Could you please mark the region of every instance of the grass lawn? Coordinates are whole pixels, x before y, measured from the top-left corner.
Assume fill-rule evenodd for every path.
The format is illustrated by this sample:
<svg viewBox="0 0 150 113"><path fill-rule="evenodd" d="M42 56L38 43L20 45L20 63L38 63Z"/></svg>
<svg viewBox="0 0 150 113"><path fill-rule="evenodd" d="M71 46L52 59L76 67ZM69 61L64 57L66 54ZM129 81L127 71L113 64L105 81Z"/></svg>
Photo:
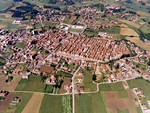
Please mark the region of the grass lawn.
<svg viewBox="0 0 150 113"><path fill-rule="evenodd" d="M93 29L85 29L84 34L88 36L89 37L94 37L98 35L98 31Z"/></svg>
<svg viewBox="0 0 150 113"><path fill-rule="evenodd" d="M18 91L34 91L37 92L35 91L39 92L43 92L45 88L46 84L43 82L42 81L40 76L30 76L28 80L21 79L16 89Z"/></svg>
<svg viewBox="0 0 150 113"><path fill-rule="evenodd" d="M70 77L72 77L72 74L69 73L61 70L59 71L57 71L56 76L57 76Z"/></svg>
<svg viewBox="0 0 150 113"><path fill-rule="evenodd" d="M104 84L99 85L100 92L101 91L118 91L119 96L122 98L128 97L128 93L127 92L124 88L122 84L122 82L120 82L116 83Z"/></svg>
<svg viewBox="0 0 150 113"><path fill-rule="evenodd" d="M143 79L139 78L137 79L129 80L128 82L130 89L137 88L141 88L143 90L144 94L145 95L147 100L150 100L150 82L147 81Z"/></svg>
<svg viewBox="0 0 150 113"><path fill-rule="evenodd" d="M22 42L16 43L15 46L21 48L25 48L25 42L24 41Z"/></svg>
<svg viewBox="0 0 150 113"><path fill-rule="evenodd" d="M75 113L107 113L106 110L102 97L100 93L96 93L98 94L90 94L76 95L75 98L76 99L75 102Z"/></svg>
<svg viewBox="0 0 150 113"><path fill-rule="evenodd" d="M15 113L21 113L24 108L32 96L32 93L18 93L15 95L21 97L21 102L15 107L17 107L15 111Z"/></svg>
<svg viewBox="0 0 150 113"><path fill-rule="evenodd" d="M64 113L62 112L63 110L63 104L62 100L63 96L55 96L45 95L41 104L41 105L39 113Z"/></svg>

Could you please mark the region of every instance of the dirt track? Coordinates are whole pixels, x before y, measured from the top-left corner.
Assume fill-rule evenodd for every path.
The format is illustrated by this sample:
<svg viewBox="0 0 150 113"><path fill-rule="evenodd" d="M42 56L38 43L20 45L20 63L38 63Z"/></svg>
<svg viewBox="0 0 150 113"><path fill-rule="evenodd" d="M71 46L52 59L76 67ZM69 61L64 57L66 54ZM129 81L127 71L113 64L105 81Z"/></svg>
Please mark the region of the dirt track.
<svg viewBox="0 0 150 113"><path fill-rule="evenodd" d="M38 93L34 93L30 100L23 110L22 113L39 113L40 108L42 100L43 100L44 94Z"/></svg>

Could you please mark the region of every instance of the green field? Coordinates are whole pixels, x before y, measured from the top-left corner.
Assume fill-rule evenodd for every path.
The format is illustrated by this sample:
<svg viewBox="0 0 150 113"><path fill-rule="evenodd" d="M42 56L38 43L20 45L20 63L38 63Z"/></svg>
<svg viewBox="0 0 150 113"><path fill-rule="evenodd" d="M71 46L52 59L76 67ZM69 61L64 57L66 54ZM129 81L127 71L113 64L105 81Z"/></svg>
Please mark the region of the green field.
<svg viewBox="0 0 150 113"><path fill-rule="evenodd" d="M20 97L21 98L21 102L15 107L17 107L15 111L15 113L21 113L24 108L32 96L32 93L17 93L16 95Z"/></svg>
<svg viewBox="0 0 150 113"><path fill-rule="evenodd" d="M30 76L28 80L21 79L16 89L18 91L28 91L43 92L45 88L45 86L46 86L44 82L42 81L40 76Z"/></svg>
<svg viewBox="0 0 150 113"><path fill-rule="evenodd" d="M102 32L105 32L113 34L119 34L120 32L120 26L112 26L112 28L108 28L102 29L101 27L100 31Z"/></svg>
<svg viewBox="0 0 150 113"><path fill-rule="evenodd" d="M15 44L16 47L21 48L25 48L25 41L21 42L19 42Z"/></svg>
<svg viewBox="0 0 150 113"><path fill-rule="evenodd" d="M92 72L86 69L85 69L83 70L82 71L82 72L84 76L83 85L84 83L84 91L96 91L96 84L94 84L92 79L93 77L93 76Z"/></svg>
<svg viewBox="0 0 150 113"><path fill-rule="evenodd" d="M39 113L62 113L63 109L63 105L62 100L63 96L55 96L45 95L43 99Z"/></svg>
<svg viewBox="0 0 150 113"><path fill-rule="evenodd" d="M0 10L3 10L9 7L11 4L13 0L0 0Z"/></svg>
<svg viewBox="0 0 150 113"><path fill-rule="evenodd" d="M75 98L75 113L107 113L106 110L102 97L100 93L96 93L98 94L90 94L76 95Z"/></svg>
<svg viewBox="0 0 150 113"><path fill-rule="evenodd" d="M128 97L128 93L127 92L124 88L122 84L122 82L117 82L119 83L104 84L99 85L100 92L101 90L102 92L105 91L118 91L119 96L122 98Z"/></svg>
<svg viewBox="0 0 150 113"><path fill-rule="evenodd" d="M150 33L150 25L144 24L144 25L140 27L140 30L145 33Z"/></svg>
<svg viewBox="0 0 150 113"><path fill-rule="evenodd" d="M63 111L62 113L72 113L72 96L70 95L68 96L64 96L62 97Z"/></svg>

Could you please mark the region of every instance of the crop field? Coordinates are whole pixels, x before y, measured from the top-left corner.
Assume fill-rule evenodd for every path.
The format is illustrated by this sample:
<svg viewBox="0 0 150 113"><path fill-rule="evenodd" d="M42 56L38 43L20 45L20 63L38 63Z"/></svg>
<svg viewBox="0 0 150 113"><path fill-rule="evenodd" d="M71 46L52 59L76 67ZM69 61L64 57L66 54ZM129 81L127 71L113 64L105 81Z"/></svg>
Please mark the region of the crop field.
<svg viewBox="0 0 150 113"><path fill-rule="evenodd" d="M114 91L107 91L109 92L105 92L106 100L106 105L108 109L114 113L117 113L117 110L121 111L125 111L125 110L129 112L130 113L138 113L136 111L136 107L134 101L129 99L130 98L120 98L118 94L118 92Z"/></svg>
<svg viewBox="0 0 150 113"><path fill-rule="evenodd" d="M44 94L36 93L34 93L29 101L21 113L38 113L40 109L41 103L44 96Z"/></svg>
<svg viewBox="0 0 150 113"><path fill-rule="evenodd" d="M106 110L102 97L100 93L96 93L98 94L87 94L75 95L75 113L107 113Z"/></svg>
<svg viewBox="0 0 150 113"><path fill-rule="evenodd" d="M133 26L137 28L140 28L140 25L132 21L131 21L120 19L117 20L120 21L120 22L128 24Z"/></svg>
<svg viewBox="0 0 150 113"><path fill-rule="evenodd" d="M63 105L64 106L62 99L63 101L63 96L56 96L44 95L43 101L42 101L39 113L62 113L63 109Z"/></svg>
<svg viewBox="0 0 150 113"><path fill-rule="evenodd" d="M7 83L6 84L6 79L8 79L8 77L3 75L1 76L0 77L0 90L15 90L16 86L17 87L19 80L20 82L21 76L13 76L13 80Z"/></svg>
<svg viewBox="0 0 150 113"><path fill-rule="evenodd" d="M62 97L63 111L62 113L72 113L72 96L68 95L70 96L64 96Z"/></svg>
<svg viewBox="0 0 150 113"><path fill-rule="evenodd" d="M146 12L141 11L137 11L137 14L144 16L148 16L146 17L150 16L150 14Z"/></svg>
<svg viewBox="0 0 150 113"><path fill-rule="evenodd" d="M12 23L14 20L15 19L10 16L13 14L9 13L0 13L0 28L6 28L11 29L18 28L18 25L12 24Z"/></svg>
<svg viewBox="0 0 150 113"><path fill-rule="evenodd" d="M32 97L32 93L16 93L16 96L19 96L21 98L21 102L18 104L17 105L15 111L15 113L21 113L28 102L31 98Z"/></svg>
<svg viewBox="0 0 150 113"><path fill-rule="evenodd" d="M69 20L69 23L73 23L76 19L76 16L71 16Z"/></svg>
<svg viewBox="0 0 150 113"><path fill-rule="evenodd" d="M21 79L16 89L18 91L30 91L43 92L46 85L41 79L40 76L30 76L28 80Z"/></svg>
<svg viewBox="0 0 150 113"><path fill-rule="evenodd" d="M126 39L131 41L132 42L133 42L138 46L146 50L150 50L150 42L144 42L139 39L139 37L126 37Z"/></svg>
<svg viewBox="0 0 150 113"><path fill-rule="evenodd" d="M3 10L7 8L11 5L12 1L13 0L0 0L0 10Z"/></svg>
<svg viewBox="0 0 150 113"><path fill-rule="evenodd" d="M123 24L120 26L121 28L120 34L122 35L129 36L134 36L138 37L138 35L135 31L124 24Z"/></svg>
<svg viewBox="0 0 150 113"><path fill-rule="evenodd" d="M119 96L121 97L119 98L124 98L128 97L128 93L124 88L122 84L122 82L117 82L119 83L104 84L99 85L99 88L101 92L112 91L117 91Z"/></svg>
<svg viewBox="0 0 150 113"><path fill-rule="evenodd" d="M144 24L146 25L144 25L139 28L143 31L142 32L146 33L150 33L150 25Z"/></svg>

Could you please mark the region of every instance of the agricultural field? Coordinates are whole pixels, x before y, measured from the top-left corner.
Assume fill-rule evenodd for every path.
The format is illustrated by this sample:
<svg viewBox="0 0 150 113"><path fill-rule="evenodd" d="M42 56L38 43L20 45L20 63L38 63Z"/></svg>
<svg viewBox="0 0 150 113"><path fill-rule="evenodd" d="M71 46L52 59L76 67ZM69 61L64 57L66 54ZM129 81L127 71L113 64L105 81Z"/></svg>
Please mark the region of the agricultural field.
<svg viewBox="0 0 150 113"><path fill-rule="evenodd" d="M149 17L150 15L150 13L145 12L141 11L137 11L137 15L138 13L139 15Z"/></svg>
<svg viewBox="0 0 150 113"><path fill-rule="evenodd" d="M36 93L34 93L29 101L21 113L29 113L33 112L34 113L38 113L40 109L41 103L44 96L44 94Z"/></svg>
<svg viewBox="0 0 150 113"><path fill-rule="evenodd" d="M15 96L19 96L21 99L21 101L19 103L12 101L9 103L9 105L6 110L5 113L21 113L24 108L30 99L32 95L32 93L19 93L17 92Z"/></svg>
<svg viewBox="0 0 150 113"><path fill-rule="evenodd" d="M113 91L106 91L108 92L104 92L104 94L106 98L105 105L106 105L108 110L107 109L108 113L114 112L112 113L119 113L117 112L121 113L124 113L124 111L126 111L130 113L137 113L136 111L136 107L134 101L132 99L128 98L120 98L119 94L117 93L119 92ZM122 110L123 112L121 112Z"/></svg>
<svg viewBox="0 0 150 113"><path fill-rule="evenodd" d="M99 85L99 88L101 92L113 91L117 91L119 96L121 97L119 98L124 98L128 97L128 95L127 90L125 90L122 84L122 82L117 82L119 83L104 84Z"/></svg>
<svg viewBox="0 0 150 113"><path fill-rule="evenodd" d="M10 13L0 13L0 28L4 28L13 29L18 28L18 25L12 24L12 23L15 19L11 17L13 15Z"/></svg>
<svg viewBox="0 0 150 113"><path fill-rule="evenodd" d="M55 96L45 95L42 102L39 113L72 113L72 96L68 95L69 96Z"/></svg>
<svg viewBox="0 0 150 113"><path fill-rule="evenodd" d="M11 5L12 1L13 0L0 0L0 10L3 10L7 8Z"/></svg>
<svg viewBox="0 0 150 113"><path fill-rule="evenodd" d="M130 21L122 19L119 19L117 20L123 23L131 25L137 28L140 28L140 25L132 21Z"/></svg>
<svg viewBox="0 0 150 113"><path fill-rule="evenodd" d="M6 81L8 78L8 76L1 75L0 78L0 90L15 90L17 86L19 81L20 81L21 77L21 76L18 75L14 76L13 75L13 80L10 81L6 83Z"/></svg>
<svg viewBox="0 0 150 113"><path fill-rule="evenodd" d="M130 89L137 88L141 88L143 90L144 94L145 95L147 100L150 100L150 88L149 88L150 86L150 82L147 81L141 78L136 79L127 81L129 85Z"/></svg>
<svg viewBox="0 0 150 113"><path fill-rule="evenodd" d="M121 29L120 26L112 26L112 28L106 28L102 29L101 27L100 31L102 32L105 32L113 34L120 34Z"/></svg>
<svg viewBox="0 0 150 113"><path fill-rule="evenodd" d="M144 24L144 25L140 27L140 30L145 33L150 33L150 25Z"/></svg>
<svg viewBox="0 0 150 113"><path fill-rule="evenodd" d="M75 113L107 113L106 110L106 106L104 104L102 97L100 93L96 93L98 94L87 94L75 95Z"/></svg>
<svg viewBox="0 0 150 113"><path fill-rule="evenodd" d="M150 50L150 42L144 42L139 39L139 37L126 37L127 40L129 40L134 43L138 46L146 50Z"/></svg>
<svg viewBox="0 0 150 113"><path fill-rule="evenodd" d="M32 97L32 93L16 93L16 96L19 96L21 98L21 102L18 104L17 105L15 111L15 113L21 113L22 112L24 108L27 104L31 98Z"/></svg>
<svg viewBox="0 0 150 113"><path fill-rule="evenodd" d="M18 91L28 91L43 92L44 90L46 85L44 81L42 81L40 76L30 76L28 80L21 79L16 89Z"/></svg>
<svg viewBox="0 0 150 113"><path fill-rule="evenodd" d="M72 113L72 96L70 95L68 96L64 96L62 97L63 111L62 113Z"/></svg>
<svg viewBox="0 0 150 113"><path fill-rule="evenodd" d="M130 28L126 25L124 24L122 24L120 25L121 29L120 34L123 35L127 36L131 36L138 37L138 35L134 30Z"/></svg>

